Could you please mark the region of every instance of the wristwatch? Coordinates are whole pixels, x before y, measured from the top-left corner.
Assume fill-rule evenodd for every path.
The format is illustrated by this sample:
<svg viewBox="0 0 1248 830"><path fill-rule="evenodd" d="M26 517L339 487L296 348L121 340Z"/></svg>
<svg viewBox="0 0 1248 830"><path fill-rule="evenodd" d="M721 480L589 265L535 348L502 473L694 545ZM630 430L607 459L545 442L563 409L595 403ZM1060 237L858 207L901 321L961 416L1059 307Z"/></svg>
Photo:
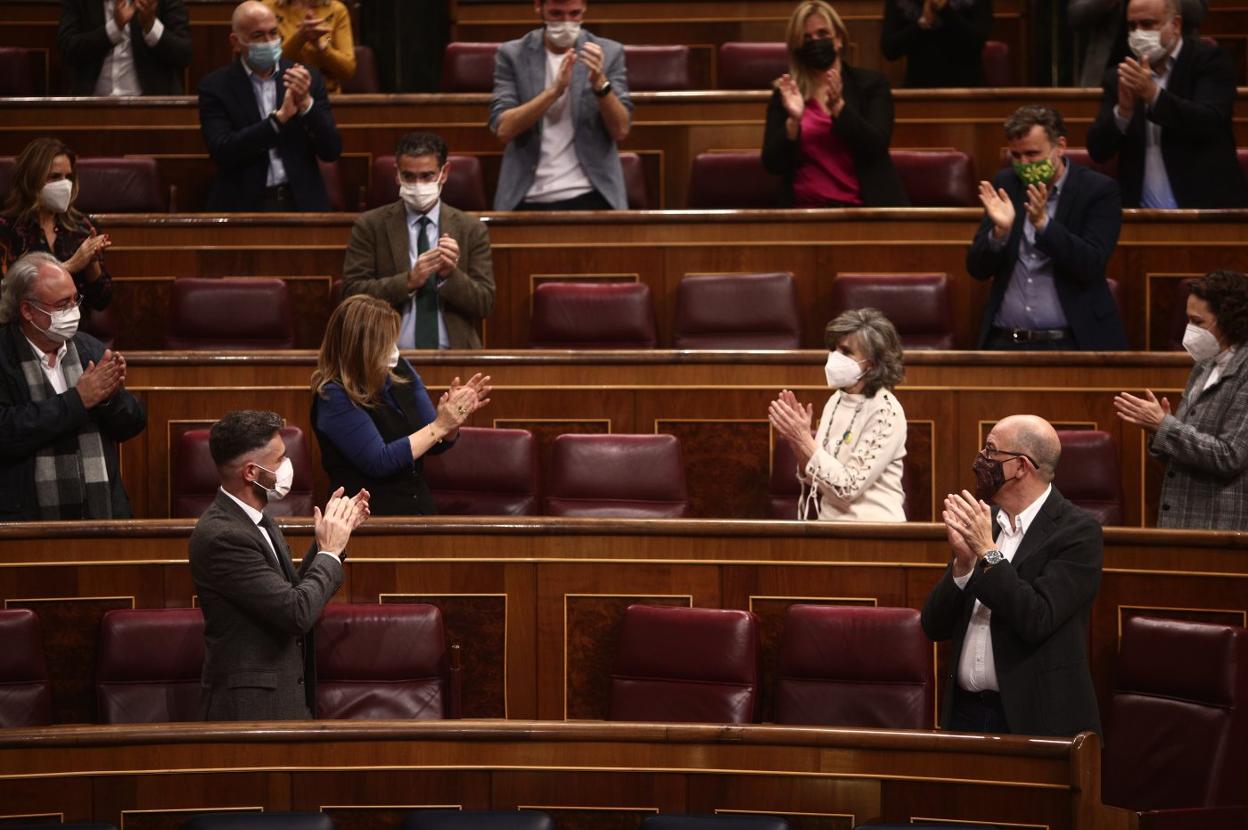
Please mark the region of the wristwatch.
<svg viewBox="0 0 1248 830"><path fill-rule="evenodd" d="M612 90L612 86L609 80L600 87L593 90L594 95L600 98L609 94Z"/></svg>
<svg viewBox="0 0 1248 830"><path fill-rule="evenodd" d="M1005 559L1004 554L999 550L993 549L986 552L982 558L987 568L1000 564Z"/></svg>

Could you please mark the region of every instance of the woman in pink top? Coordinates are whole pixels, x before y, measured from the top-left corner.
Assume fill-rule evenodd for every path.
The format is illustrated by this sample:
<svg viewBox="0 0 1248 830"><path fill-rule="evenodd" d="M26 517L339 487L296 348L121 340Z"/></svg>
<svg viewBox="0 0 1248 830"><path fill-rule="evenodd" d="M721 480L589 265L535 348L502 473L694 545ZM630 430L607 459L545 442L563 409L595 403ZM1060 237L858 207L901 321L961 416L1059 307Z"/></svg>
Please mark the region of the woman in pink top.
<svg viewBox="0 0 1248 830"><path fill-rule="evenodd" d="M849 42L847 30L833 7L823 0L805 0L792 12L787 31L790 72L778 78L768 108L762 155L765 169L783 177L782 207L907 206L908 199L888 153L893 123L893 108L890 85L881 73L849 66L845 61L843 51Z"/></svg>

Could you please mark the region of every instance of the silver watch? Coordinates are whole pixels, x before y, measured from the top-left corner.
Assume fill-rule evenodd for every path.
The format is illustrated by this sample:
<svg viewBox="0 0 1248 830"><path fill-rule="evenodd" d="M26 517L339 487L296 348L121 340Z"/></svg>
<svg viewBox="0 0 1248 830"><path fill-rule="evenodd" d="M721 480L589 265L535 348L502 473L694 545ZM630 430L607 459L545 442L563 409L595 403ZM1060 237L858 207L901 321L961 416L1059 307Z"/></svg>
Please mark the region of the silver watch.
<svg viewBox="0 0 1248 830"><path fill-rule="evenodd" d="M1000 564L1005 559L1004 555L1000 550L992 549L985 553L983 557L983 560L986 565L990 567Z"/></svg>

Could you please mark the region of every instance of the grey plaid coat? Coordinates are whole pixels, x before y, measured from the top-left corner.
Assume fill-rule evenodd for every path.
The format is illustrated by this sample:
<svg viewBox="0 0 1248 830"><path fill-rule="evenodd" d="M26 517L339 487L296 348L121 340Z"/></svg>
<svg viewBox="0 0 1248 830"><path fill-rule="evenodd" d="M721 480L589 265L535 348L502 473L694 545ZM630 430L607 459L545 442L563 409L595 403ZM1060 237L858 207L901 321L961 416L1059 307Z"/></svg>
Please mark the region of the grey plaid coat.
<svg viewBox="0 0 1248 830"><path fill-rule="evenodd" d="M1231 357L1219 379L1206 391L1203 386L1214 365L1214 359L1202 361L1193 368L1177 411L1166 417L1150 442L1149 452L1167 462L1158 515L1158 526L1166 528L1248 530L1248 362L1248 346L1241 345Z"/></svg>

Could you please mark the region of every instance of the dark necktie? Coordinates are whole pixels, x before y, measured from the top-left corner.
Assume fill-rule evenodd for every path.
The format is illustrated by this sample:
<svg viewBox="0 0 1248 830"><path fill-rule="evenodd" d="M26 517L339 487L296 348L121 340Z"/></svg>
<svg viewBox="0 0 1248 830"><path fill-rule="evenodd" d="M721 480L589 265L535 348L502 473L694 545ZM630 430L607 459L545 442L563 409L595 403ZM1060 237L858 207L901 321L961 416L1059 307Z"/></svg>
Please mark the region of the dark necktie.
<svg viewBox="0 0 1248 830"><path fill-rule="evenodd" d="M289 582L295 583L293 568L287 557L282 554L284 540L276 524L270 516L263 514L259 525L266 530L272 543L273 551L282 572Z"/></svg>
<svg viewBox="0 0 1248 830"><path fill-rule="evenodd" d="M436 286L437 274L431 274L426 282L417 292L415 300L416 319L414 340L416 349L435 349L439 348L438 325L438 299ZM431 222L427 216L421 216L418 221L417 248L417 256L426 253L430 248L427 236L427 229Z"/></svg>

